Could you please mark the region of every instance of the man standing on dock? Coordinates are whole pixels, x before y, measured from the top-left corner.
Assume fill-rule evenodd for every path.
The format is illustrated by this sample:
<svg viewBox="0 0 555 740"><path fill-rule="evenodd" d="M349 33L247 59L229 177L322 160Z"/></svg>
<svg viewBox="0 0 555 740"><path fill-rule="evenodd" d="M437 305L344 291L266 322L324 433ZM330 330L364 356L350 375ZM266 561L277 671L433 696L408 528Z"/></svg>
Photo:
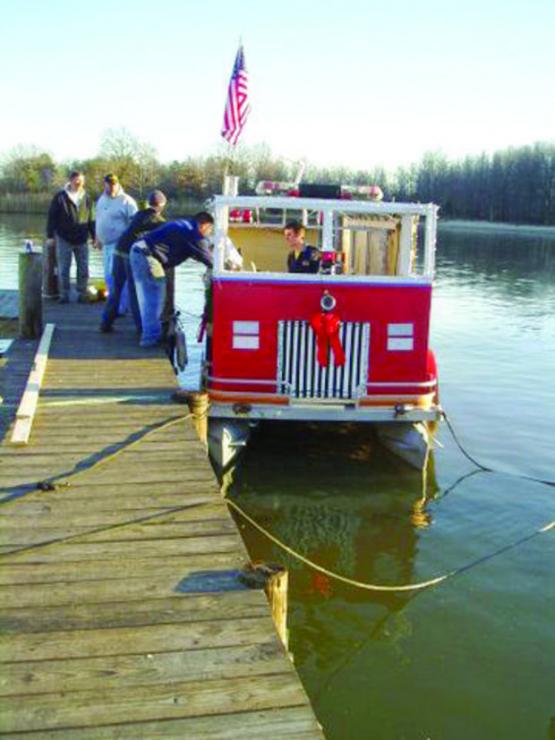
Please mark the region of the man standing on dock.
<svg viewBox="0 0 555 740"><path fill-rule="evenodd" d="M212 231L214 219L208 212L199 212L193 218L177 220L166 224L150 232L132 246L130 254L130 260L141 315L142 331L140 346L149 347L159 344L162 338L162 328L160 319L166 292L166 269L175 267L190 258L200 262L212 269L213 262L209 247L208 238Z"/></svg>
<svg viewBox="0 0 555 740"><path fill-rule="evenodd" d="M125 285L127 284L129 306L139 335L142 329L139 306L137 300L135 287L129 261L129 256L131 245L147 233L157 228L165 221L162 212L167 202L165 194L159 190L154 190L148 196L146 208L137 212L133 218L130 225L118 241L114 254L112 271L113 289L109 294L108 300L102 316L100 331L107 334L112 331L113 324L117 316L122 293Z"/></svg>
<svg viewBox="0 0 555 740"><path fill-rule="evenodd" d="M94 238L93 202L85 190L85 176L79 171L72 171L67 185L53 197L49 209L47 225L47 246L56 245L56 258L58 267L60 303L68 303L70 294L70 275L72 255L76 258L78 302L87 302L87 289L89 273L88 262L88 237Z"/></svg>
<svg viewBox="0 0 555 740"><path fill-rule="evenodd" d="M104 192L97 201L96 210L96 238L95 247L103 250L103 259L105 279L109 294L113 292L114 286L112 274L114 253L119 239L127 229L138 210L135 200L124 191L117 176L113 174L109 174L104 177ZM125 297L121 303L126 303ZM119 310L123 307L120 303Z"/></svg>

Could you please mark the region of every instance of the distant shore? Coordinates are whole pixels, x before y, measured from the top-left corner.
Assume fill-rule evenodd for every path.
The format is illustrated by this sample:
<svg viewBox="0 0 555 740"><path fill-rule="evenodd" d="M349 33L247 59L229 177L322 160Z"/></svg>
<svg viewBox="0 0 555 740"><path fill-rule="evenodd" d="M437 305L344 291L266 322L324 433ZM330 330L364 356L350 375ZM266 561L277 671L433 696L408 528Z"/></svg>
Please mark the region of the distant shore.
<svg viewBox="0 0 555 740"><path fill-rule="evenodd" d="M443 231L456 231L497 232L543 236L555 236L555 225L547 226L543 225L523 224L457 219L443 219L439 218L439 229ZM0 215L6 214L21 215L28 214L43 215L47 214L52 195L41 193L39 194L25 195L19 194L13 195L0 195ZM203 203L192 198L171 198L167 210L167 214L170 218L183 216L183 214L192 213L201 208Z"/></svg>
<svg viewBox="0 0 555 740"><path fill-rule="evenodd" d="M445 220L439 219L439 229L453 231L474 231L478 232L491 231L516 234L544 236L555 236L555 226L536 225L528 224L515 224L503 222L497 222L449 219Z"/></svg>

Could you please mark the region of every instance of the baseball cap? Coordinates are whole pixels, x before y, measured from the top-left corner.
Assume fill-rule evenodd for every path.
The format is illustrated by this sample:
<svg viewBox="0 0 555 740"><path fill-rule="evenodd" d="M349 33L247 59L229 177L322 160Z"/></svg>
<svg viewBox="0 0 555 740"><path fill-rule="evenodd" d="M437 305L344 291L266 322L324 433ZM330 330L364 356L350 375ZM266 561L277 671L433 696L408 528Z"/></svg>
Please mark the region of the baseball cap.
<svg viewBox="0 0 555 740"><path fill-rule="evenodd" d="M117 175L111 173L106 175L105 174L104 181L105 183L112 184L118 184L119 182Z"/></svg>

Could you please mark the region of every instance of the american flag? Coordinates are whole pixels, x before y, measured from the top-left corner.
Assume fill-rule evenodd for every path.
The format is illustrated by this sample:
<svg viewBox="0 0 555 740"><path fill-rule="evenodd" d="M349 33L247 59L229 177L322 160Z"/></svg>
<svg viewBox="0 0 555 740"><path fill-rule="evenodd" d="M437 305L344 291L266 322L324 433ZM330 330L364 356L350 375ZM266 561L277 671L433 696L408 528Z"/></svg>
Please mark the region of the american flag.
<svg viewBox="0 0 555 740"><path fill-rule="evenodd" d="M248 100L248 77L245 62L242 44L238 50L235 61L231 78L229 84L222 131L221 134L232 146L236 145L250 111L250 106Z"/></svg>

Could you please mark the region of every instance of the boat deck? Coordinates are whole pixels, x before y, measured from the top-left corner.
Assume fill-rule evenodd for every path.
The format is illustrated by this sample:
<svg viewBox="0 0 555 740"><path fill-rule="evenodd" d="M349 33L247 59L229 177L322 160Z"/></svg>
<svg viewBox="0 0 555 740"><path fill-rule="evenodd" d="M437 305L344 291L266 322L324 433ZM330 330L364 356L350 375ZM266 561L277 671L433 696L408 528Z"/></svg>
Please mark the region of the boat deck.
<svg viewBox="0 0 555 740"><path fill-rule="evenodd" d="M69 305L48 307L47 320L57 324L29 445L21 448L10 444L10 427L38 343L17 341L1 367L0 393L3 397L0 456L0 628L0 734L12 736L91 738L170 738L323 737L302 685L277 636L263 591L228 589L217 577L242 568L249 557L218 488L215 477L186 410L169 399L176 382L168 361L159 350L139 350L131 325L122 323L111 336L98 333L99 306ZM38 481L48 481L55 490L37 490Z"/></svg>

